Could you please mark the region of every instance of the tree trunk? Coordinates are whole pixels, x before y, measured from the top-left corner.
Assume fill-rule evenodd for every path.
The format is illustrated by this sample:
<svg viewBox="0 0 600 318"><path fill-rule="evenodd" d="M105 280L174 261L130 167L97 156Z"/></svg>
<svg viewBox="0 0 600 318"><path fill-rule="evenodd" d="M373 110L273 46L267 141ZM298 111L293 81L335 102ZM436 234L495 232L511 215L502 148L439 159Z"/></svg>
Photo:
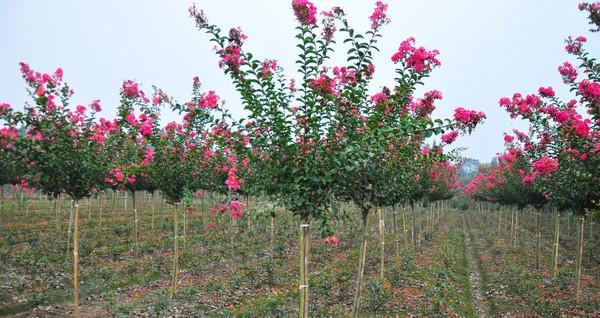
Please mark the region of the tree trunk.
<svg viewBox="0 0 600 318"><path fill-rule="evenodd" d="M173 298L175 293L177 284L178 264L178 210L177 208L178 204L175 204L173 210L174 233L174 240L173 257L172 278L171 295L171 299Z"/></svg>
<svg viewBox="0 0 600 318"><path fill-rule="evenodd" d="M79 243L78 239L79 237L79 215L80 209L77 201L75 204L74 230L73 237L73 286L74 308L74 317L80 317L79 302L79 266L78 249Z"/></svg>
<svg viewBox="0 0 600 318"><path fill-rule="evenodd" d="M576 276L576 280L575 293L576 303L579 303L580 299L581 281L582 261L583 257L584 241L584 217L580 215L579 220L579 235L578 246L577 259Z"/></svg>
<svg viewBox="0 0 600 318"><path fill-rule="evenodd" d="M299 261L300 269L300 303L299 318L308 318L309 314L309 294L308 296L309 282L308 260L309 252L309 240L310 236L309 222L308 218L304 217L300 226L300 257Z"/></svg>
<svg viewBox="0 0 600 318"><path fill-rule="evenodd" d="M364 270L366 258L367 241L368 231L368 209L363 209L362 214L363 229L359 254L359 263L357 280L355 286L355 293L354 300L352 308L352 317L354 318L358 317L358 313L360 304L360 295L364 273Z"/></svg>
<svg viewBox="0 0 600 318"><path fill-rule="evenodd" d="M407 229L406 218L406 208L403 208L402 213L402 219L403 233L404 247L406 248L408 245Z"/></svg>

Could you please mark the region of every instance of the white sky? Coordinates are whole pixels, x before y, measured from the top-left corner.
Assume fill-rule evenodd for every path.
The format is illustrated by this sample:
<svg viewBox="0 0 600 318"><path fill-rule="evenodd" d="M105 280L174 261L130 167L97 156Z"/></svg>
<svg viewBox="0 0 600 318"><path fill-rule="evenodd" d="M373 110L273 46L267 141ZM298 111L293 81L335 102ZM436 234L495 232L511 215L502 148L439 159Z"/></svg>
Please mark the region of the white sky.
<svg viewBox="0 0 600 318"><path fill-rule="evenodd" d="M106 0L88 1L2 0L0 4L0 101L19 107L28 100L17 63L23 60L39 71L52 72L60 65L64 70L65 80L76 90L72 105L87 104L96 98L102 101L104 116L112 116L119 98L119 89L123 79L135 79L149 93L154 83L182 102L190 96L192 76L199 75L204 90L213 89L228 102L226 107L237 117L243 114L238 94L219 68L207 36L197 30L186 12L192 1L170 0ZM414 35L418 45L440 50L442 65L426 82L426 89L440 89L445 96L434 113L435 117L450 117L456 105L481 110L487 114L488 120L470 136L461 138L455 146L466 147L465 156L487 161L503 148L502 132L526 126L513 120L497 105L498 99L518 91L524 93L536 92L539 86L553 85L560 95L568 97L568 90L561 83L556 67L570 57L564 52L563 39L569 35L586 35L589 40L587 47L596 55L600 50L598 35L590 35L585 14L577 10L577 0L506 0L498 1L466 0L396 1L388 0L388 14L393 22L385 28L379 47L381 51L375 60L376 72L373 90L393 83L393 65L389 59L403 39ZM249 38L244 46L259 58L276 58L292 77L296 68L294 62L297 50L293 36L296 24L289 1L198 1L197 6L205 9L209 20L226 30L240 25ZM337 5L342 6L357 30L367 30L374 1L337 1L315 0L319 12ZM337 58L331 65L343 65L343 60Z"/></svg>

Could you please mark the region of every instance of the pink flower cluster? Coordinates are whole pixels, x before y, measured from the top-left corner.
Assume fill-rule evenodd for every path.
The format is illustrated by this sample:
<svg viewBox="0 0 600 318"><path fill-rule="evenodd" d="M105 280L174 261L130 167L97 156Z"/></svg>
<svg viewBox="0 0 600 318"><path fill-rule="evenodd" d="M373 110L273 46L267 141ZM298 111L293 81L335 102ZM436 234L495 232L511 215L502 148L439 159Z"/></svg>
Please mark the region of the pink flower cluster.
<svg viewBox="0 0 600 318"><path fill-rule="evenodd" d="M565 40L566 44L565 49L568 53L577 55L577 54L581 53L581 49L583 45L583 43L587 42L587 39L583 36L579 36L574 39L570 37Z"/></svg>
<svg viewBox="0 0 600 318"><path fill-rule="evenodd" d="M454 112L454 118L463 126L469 128L473 128L481 121L487 117L483 112L476 112L478 111L464 109L463 107L457 107Z"/></svg>
<svg viewBox="0 0 600 318"><path fill-rule="evenodd" d="M596 107L600 106L600 83L586 79L584 79L579 83L578 88L578 93L582 95L585 100L591 102L589 103L595 104Z"/></svg>
<svg viewBox="0 0 600 318"><path fill-rule="evenodd" d="M272 75L276 70L278 66L277 61L278 60L270 59L265 59L261 64L261 68L260 73L263 78L266 78Z"/></svg>
<svg viewBox="0 0 600 318"><path fill-rule="evenodd" d="M245 61L244 57L242 55L241 49L238 45L232 44L227 47L219 52L221 59L219 62L219 67L224 68L236 74L239 72L241 64Z"/></svg>
<svg viewBox="0 0 600 318"><path fill-rule="evenodd" d="M596 32L600 31L600 2L591 3L587 3L583 2L578 5L579 10L583 11L587 11L589 14L588 18L590 19L589 24L594 25L595 25L595 27L589 30L592 32Z"/></svg>
<svg viewBox="0 0 600 318"><path fill-rule="evenodd" d="M336 247L339 246L340 242L340 240L338 236L331 235L333 236L327 236L325 239L325 241L326 243Z"/></svg>
<svg viewBox="0 0 600 318"><path fill-rule="evenodd" d="M528 95L524 99L520 93L515 93L512 99L505 97L500 99L499 103L501 107L504 107L509 113L511 118L515 118L519 115L524 118L528 118L533 115L534 111L539 108L542 102L539 96L534 94Z"/></svg>
<svg viewBox="0 0 600 318"><path fill-rule="evenodd" d="M369 18L371 21L371 28L374 29L378 29L381 25L386 24L390 22L390 19L387 17L386 13L388 6L389 5L385 4L381 1L377 1L376 4L374 11Z"/></svg>
<svg viewBox="0 0 600 318"><path fill-rule="evenodd" d="M443 135L442 134L441 141L447 144L450 144L454 142L458 136L459 132L455 130Z"/></svg>
<svg viewBox="0 0 600 318"><path fill-rule="evenodd" d="M409 106L410 110L416 115L420 117L426 117L430 115L435 109L435 100L440 100L443 98L442 93L438 90L432 90L424 93L424 98L420 98L415 101L410 103Z"/></svg>
<svg viewBox="0 0 600 318"><path fill-rule="evenodd" d="M547 156L543 156L542 158L536 161L532 162L532 165L536 171L538 173L543 176L549 175L550 174L558 169L558 160L551 158Z"/></svg>
<svg viewBox="0 0 600 318"><path fill-rule="evenodd" d="M212 90L208 91L210 92L204 93L200 96L199 105L201 108L210 109L217 109L219 106L219 96Z"/></svg>
<svg viewBox="0 0 600 318"><path fill-rule="evenodd" d="M435 67L441 65L441 62L437 59L437 55L439 55L439 50L434 50L430 51L421 46L417 48L414 46L415 38L411 37L400 43L399 49L391 58L394 63L404 62L406 67L414 69L417 73L425 73L430 71Z"/></svg>
<svg viewBox="0 0 600 318"><path fill-rule="evenodd" d="M557 68L562 77L564 83L569 84L569 83L573 83L576 79L578 74L577 72L572 65L568 62L565 62Z"/></svg>
<svg viewBox="0 0 600 318"><path fill-rule="evenodd" d="M551 98L555 96L555 93L552 87L548 87L544 88L545 87L540 87L539 90L539 94L543 97Z"/></svg>
<svg viewBox="0 0 600 318"><path fill-rule="evenodd" d="M292 7L295 15L301 25L316 25L317 22L316 17L317 9L313 3L307 0L292 0Z"/></svg>

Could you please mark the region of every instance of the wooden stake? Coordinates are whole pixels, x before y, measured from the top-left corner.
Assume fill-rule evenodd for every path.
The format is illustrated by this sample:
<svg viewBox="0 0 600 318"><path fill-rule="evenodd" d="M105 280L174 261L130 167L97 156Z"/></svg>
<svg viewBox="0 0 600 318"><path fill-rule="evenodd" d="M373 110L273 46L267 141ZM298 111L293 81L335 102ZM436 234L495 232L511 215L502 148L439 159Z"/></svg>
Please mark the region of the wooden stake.
<svg viewBox="0 0 600 318"><path fill-rule="evenodd" d="M78 265L79 261L78 254L78 248L79 244L78 240L79 236L79 205L77 201L75 205L74 233L73 234L73 271L73 281L74 313L74 317L78 318L80 317L79 300L79 272Z"/></svg>
<svg viewBox="0 0 600 318"><path fill-rule="evenodd" d="M380 263L380 279L383 283L384 279L385 261L385 222L382 208L378 208L379 225L380 247L381 256Z"/></svg>
<svg viewBox="0 0 600 318"><path fill-rule="evenodd" d="M174 233L174 237L173 260L173 266L172 279L171 294L170 299L174 298L174 296L176 289L177 282L178 262L178 213L177 208L178 204L176 203L174 206L173 211Z"/></svg>
<svg viewBox="0 0 600 318"><path fill-rule="evenodd" d="M584 240L584 217L580 215L579 220L579 230L578 251L577 256L576 279L576 284L575 291L576 303L580 302L581 279L582 263L583 256Z"/></svg>
<svg viewBox="0 0 600 318"><path fill-rule="evenodd" d="M558 269L559 249L560 225L560 214L557 210L556 214L555 227L555 239L554 243L555 247L554 252L553 273L554 277L557 277L558 273Z"/></svg>
<svg viewBox="0 0 600 318"><path fill-rule="evenodd" d="M540 248L541 240L540 219L540 214L539 210L537 211L536 212L536 230L537 234L536 239L536 270L540 270L541 257Z"/></svg>
<svg viewBox="0 0 600 318"><path fill-rule="evenodd" d="M270 252L272 258L274 254L274 248L275 234L274 217L271 215L269 220L270 224Z"/></svg>
<svg viewBox="0 0 600 318"><path fill-rule="evenodd" d="M363 229L359 254L359 264L357 280L355 286L355 294L351 314L353 318L358 317L358 313L360 305L360 295L362 287L362 283L364 275L364 270L366 258L367 241L368 231L368 211L364 212L363 210L363 215L362 219L363 223Z"/></svg>
<svg viewBox="0 0 600 318"><path fill-rule="evenodd" d="M299 262L300 266L300 305L299 318L308 318L309 298L308 299L309 279L308 265L309 243L309 222L308 218L303 218L302 223L300 226L300 258Z"/></svg>

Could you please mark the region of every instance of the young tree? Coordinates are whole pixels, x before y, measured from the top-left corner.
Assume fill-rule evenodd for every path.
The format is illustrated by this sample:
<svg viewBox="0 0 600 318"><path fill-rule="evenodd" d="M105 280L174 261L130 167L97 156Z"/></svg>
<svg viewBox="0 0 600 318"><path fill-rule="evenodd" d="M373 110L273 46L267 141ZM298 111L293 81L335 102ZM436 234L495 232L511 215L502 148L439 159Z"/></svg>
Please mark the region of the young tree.
<svg viewBox="0 0 600 318"><path fill-rule="evenodd" d="M107 168L103 148L106 133L98 128L95 118L96 112L100 110L97 101L90 104L91 111L85 106L79 105L73 110L69 108L69 101L73 93L69 86L63 82L63 71L59 68L52 74L34 72L26 63L20 63L22 75L28 86L27 90L35 104L25 104L24 112L8 111L2 112L2 119L11 124L13 129L20 125L25 129L25 135L16 137L15 150L18 159L27 163L27 172L24 176L28 183L40 188L43 192L55 196L61 193L69 195L74 202L75 211L74 220L73 253L73 286L75 316L79 317L78 246L79 209L78 201L90 196L101 182Z"/></svg>

